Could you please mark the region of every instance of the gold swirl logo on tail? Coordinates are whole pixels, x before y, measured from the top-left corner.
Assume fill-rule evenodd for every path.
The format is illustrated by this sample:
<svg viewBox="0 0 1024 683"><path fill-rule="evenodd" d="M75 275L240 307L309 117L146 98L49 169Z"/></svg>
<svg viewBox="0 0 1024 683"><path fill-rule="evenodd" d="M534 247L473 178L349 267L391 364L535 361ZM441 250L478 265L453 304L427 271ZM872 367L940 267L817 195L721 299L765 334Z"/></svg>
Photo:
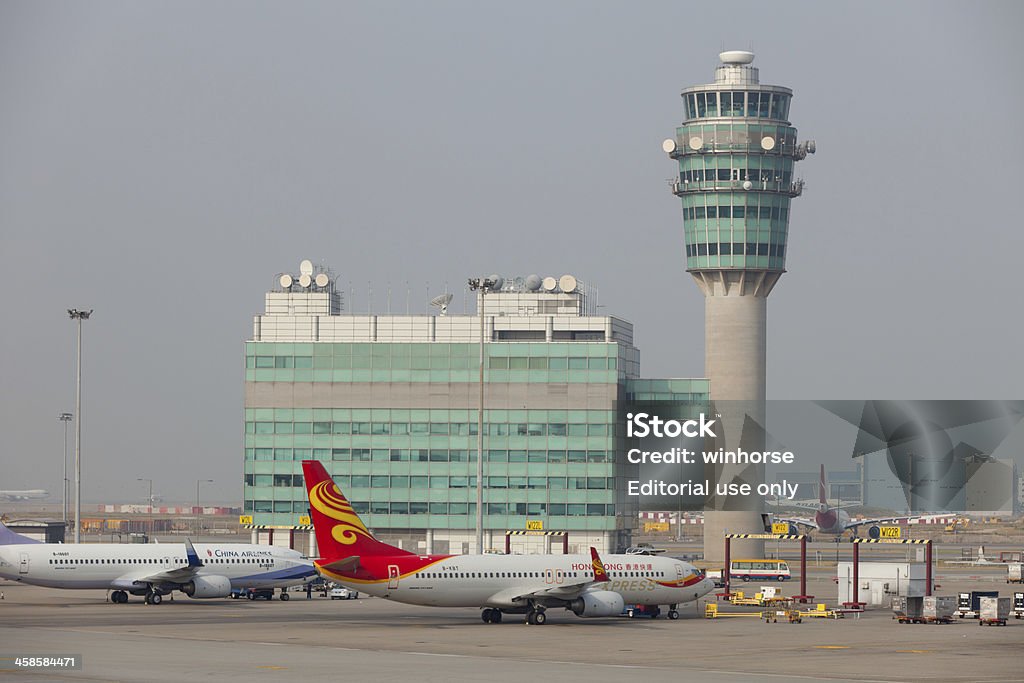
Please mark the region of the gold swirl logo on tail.
<svg viewBox="0 0 1024 683"><path fill-rule="evenodd" d="M318 483L310 490L309 495L310 504L318 511L329 518L338 521L331 529L331 536L338 542L345 545L354 544L360 535L370 540L372 537L351 506L334 483L330 481L323 481Z"/></svg>
<svg viewBox="0 0 1024 683"><path fill-rule="evenodd" d="M592 566L596 577L606 573L603 563L599 558L595 557L592 562Z"/></svg>

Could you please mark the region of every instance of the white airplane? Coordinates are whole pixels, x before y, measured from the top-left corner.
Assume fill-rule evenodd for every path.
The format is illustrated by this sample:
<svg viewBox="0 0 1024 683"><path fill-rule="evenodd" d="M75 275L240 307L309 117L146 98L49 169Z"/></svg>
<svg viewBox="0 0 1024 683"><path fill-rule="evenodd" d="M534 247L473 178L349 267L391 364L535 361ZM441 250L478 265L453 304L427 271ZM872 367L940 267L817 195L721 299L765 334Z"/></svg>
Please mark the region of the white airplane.
<svg viewBox="0 0 1024 683"><path fill-rule="evenodd" d="M109 598L116 603L127 603L129 594L145 597L146 604L160 604L162 597L177 590L194 599L228 598L233 588L268 588L285 587L309 581L316 573L311 561L296 551L277 547L241 544L201 544L194 546L187 538L184 543L158 544L55 544L41 543L15 533L0 524L0 578L33 585L67 589L104 589L112 592Z"/></svg>
<svg viewBox="0 0 1024 683"><path fill-rule="evenodd" d="M484 623L500 623L503 614L525 614L526 624L545 624L547 608L563 607L581 617L608 617L622 614L625 604L643 605L657 611L659 605L669 605L668 618L678 619L677 605L697 600L714 589L714 584L692 565L672 558L631 555L607 555L603 562L593 547L590 555L418 555L381 542L373 537L319 461L307 460L302 463L318 546L323 558L314 562L322 575L348 588L407 604L449 607L480 607Z"/></svg>
<svg viewBox="0 0 1024 683"><path fill-rule="evenodd" d="M815 502L808 502L798 501L786 504L793 506L812 509L816 511L813 519L775 516L772 521L806 526L825 534L840 535L849 530L856 534L856 529L860 526L869 525L876 528L869 529L869 534L873 537L877 537L878 530L875 525L901 521L909 519L905 516L898 516L868 519L859 519L853 520L841 506L833 506L828 503L826 498L825 473L824 465L820 465L819 500Z"/></svg>
<svg viewBox="0 0 1024 683"><path fill-rule="evenodd" d="M0 490L0 499L11 501L21 501L45 499L49 496L49 492L41 489L33 490Z"/></svg>

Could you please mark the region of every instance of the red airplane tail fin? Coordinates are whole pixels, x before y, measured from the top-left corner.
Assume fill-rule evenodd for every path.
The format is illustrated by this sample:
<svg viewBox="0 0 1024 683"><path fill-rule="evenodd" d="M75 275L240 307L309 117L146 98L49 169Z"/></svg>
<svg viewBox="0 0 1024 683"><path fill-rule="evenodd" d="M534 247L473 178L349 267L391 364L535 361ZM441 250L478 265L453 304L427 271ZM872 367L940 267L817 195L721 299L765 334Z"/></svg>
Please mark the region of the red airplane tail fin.
<svg viewBox="0 0 1024 683"><path fill-rule="evenodd" d="M819 503L823 505L827 505L826 493L825 472L825 468L823 463L820 467L819 496Z"/></svg>
<svg viewBox="0 0 1024 683"><path fill-rule="evenodd" d="M312 520L321 557L329 563L349 557L405 555L409 552L379 541L371 534L328 473L321 462L313 460L304 460L302 464Z"/></svg>
<svg viewBox="0 0 1024 683"><path fill-rule="evenodd" d="M610 580L604 566L595 547L591 547L592 565L595 582L606 582Z"/></svg>

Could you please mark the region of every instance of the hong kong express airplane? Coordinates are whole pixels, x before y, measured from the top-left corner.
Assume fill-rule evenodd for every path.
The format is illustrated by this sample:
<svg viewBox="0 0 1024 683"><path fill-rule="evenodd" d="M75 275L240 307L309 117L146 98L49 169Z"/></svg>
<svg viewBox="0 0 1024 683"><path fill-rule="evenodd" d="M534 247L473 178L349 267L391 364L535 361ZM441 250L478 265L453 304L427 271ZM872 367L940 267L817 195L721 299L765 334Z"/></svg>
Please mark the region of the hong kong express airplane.
<svg viewBox="0 0 1024 683"><path fill-rule="evenodd" d="M107 543L63 544L40 543L15 533L0 524L0 578L34 585L70 589L112 589L111 600L116 603L128 603L128 594L144 596L146 604L159 604L163 596L177 590L192 598L201 599L229 597L233 588L273 588L299 584L310 580L317 573L311 561L294 550L257 545L235 544L193 544L186 539L184 543L152 544L111 544Z"/></svg>
<svg viewBox="0 0 1024 683"><path fill-rule="evenodd" d="M607 617L621 614L626 603L654 608L668 604L668 618L678 619L678 605L696 600L714 589L714 583L689 563L665 557L608 554L603 561L593 547L590 555L417 555L374 539L320 462L307 460L302 464L318 546L322 557L315 562L322 575L349 588L407 604L449 607L480 607L484 623L500 623L503 614L524 614L527 624L545 624L547 608L566 608L581 617Z"/></svg>

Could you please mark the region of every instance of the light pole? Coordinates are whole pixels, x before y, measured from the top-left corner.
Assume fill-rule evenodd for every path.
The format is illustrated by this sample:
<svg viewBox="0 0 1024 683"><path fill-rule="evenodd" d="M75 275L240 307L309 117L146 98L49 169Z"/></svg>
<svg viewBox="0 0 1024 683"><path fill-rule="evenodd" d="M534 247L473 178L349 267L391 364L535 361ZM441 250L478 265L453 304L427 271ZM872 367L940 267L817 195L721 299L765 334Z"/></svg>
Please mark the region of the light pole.
<svg viewBox="0 0 1024 683"><path fill-rule="evenodd" d="M204 480L200 479L196 481L196 529L195 533L198 534L201 528L200 517L202 513L200 503L200 487L201 483L211 483L215 480L209 479Z"/></svg>
<svg viewBox="0 0 1024 683"><path fill-rule="evenodd" d="M149 518L149 535L152 536L153 530L153 480L150 478L137 478L137 481L143 481L148 482L148 507L147 507Z"/></svg>
<svg viewBox="0 0 1024 683"><path fill-rule="evenodd" d="M480 297L479 378L478 426L477 439L477 479L476 502L476 546L478 555L483 553L483 426L484 404L484 381L485 335L484 304L486 293L495 287L496 281L491 278L470 278L467 283L472 291L480 290Z"/></svg>
<svg viewBox="0 0 1024 683"><path fill-rule="evenodd" d="M67 309L69 316L72 320L77 320L78 333L77 338L77 363L75 416L77 416L76 425L75 454L75 522L74 543L80 543L81 523L81 427L82 423L81 394L82 372L82 321L88 319L94 310L85 311L76 309Z"/></svg>
<svg viewBox="0 0 1024 683"><path fill-rule="evenodd" d="M73 414L64 412L59 414L58 419L64 423L63 471L62 498L63 520L66 535L66 531L68 520L68 503L67 499L68 489L67 462L67 423L73 419Z"/></svg>

